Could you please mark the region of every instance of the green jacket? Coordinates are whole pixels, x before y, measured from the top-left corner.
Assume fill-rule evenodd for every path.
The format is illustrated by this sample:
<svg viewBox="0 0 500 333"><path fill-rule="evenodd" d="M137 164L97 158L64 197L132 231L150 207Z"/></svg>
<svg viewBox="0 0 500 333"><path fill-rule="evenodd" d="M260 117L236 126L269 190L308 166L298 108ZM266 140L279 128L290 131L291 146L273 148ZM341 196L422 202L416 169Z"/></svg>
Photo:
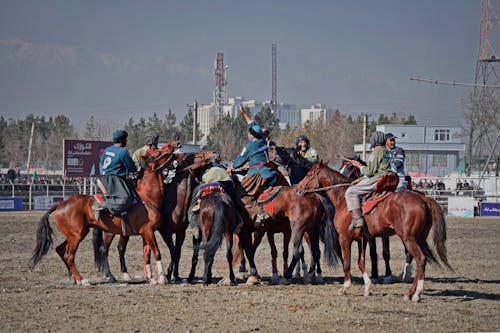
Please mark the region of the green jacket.
<svg viewBox="0 0 500 333"><path fill-rule="evenodd" d="M386 152L385 148L381 146L377 146L372 152L366 166L363 166L360 171L364 175L370 179L370 183L374 183L381 179L385 174L393 173L388 160L385 156Z"/></svg>

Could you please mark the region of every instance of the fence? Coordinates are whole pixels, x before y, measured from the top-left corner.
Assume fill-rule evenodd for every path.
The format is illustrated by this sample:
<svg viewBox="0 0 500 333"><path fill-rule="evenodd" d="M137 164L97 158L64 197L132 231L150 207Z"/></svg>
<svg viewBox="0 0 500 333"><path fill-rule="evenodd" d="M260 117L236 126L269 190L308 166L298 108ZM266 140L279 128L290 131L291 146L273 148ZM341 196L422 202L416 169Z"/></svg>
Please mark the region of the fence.
<svg viewBox="0 0 500 333"><path fill-rule="evenodd" d="M56 202L75 194L88 194L93 195L96 191L95 178L82 178L81 181L74 181L66 183L64 180L62 184L55 184L47 182L35 183L30 184L22 183L12 183L12 182L0 184L0 198L22 198L23 210L31 210L35 209L35 198L43 197L50 198L54 198Z"/></svg>

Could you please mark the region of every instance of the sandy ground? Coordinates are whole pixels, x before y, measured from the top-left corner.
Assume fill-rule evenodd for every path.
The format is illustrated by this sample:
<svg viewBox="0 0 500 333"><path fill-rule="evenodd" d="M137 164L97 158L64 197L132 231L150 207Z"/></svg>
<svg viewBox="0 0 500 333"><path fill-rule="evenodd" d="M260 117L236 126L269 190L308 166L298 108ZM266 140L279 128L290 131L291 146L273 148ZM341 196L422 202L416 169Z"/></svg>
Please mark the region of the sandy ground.
<svg viewBox="0 0 500 333"><path fill-rule="evenodd" d="M325 332L329 331L414 332L500 331L500 272L498 255L500 247L500 219L448 219L448 256L455 273L428 264L424 295L420 303L404 302L402 296L410 285L403 283L377 284L371 297L363 297L362 281L357 265L353 265L354 285L348 295L338 295L343 275L341 269L324 269L326 283L322 285L304 285L299 282L286 286L274 286L267 282L271 272L269 248L265 240L257 253L257 264L264 281L255 287L242 284L231 287L213 285L205 287L200 284L176 284L150 287L144 283L142 267L142 240L137 237L131 238L127 254L129 271L135 278L133 283L120 282L116 284L96 283L89 289L69 283L64 265L53 248L32 273L27 266L34 246L36 228L42 212L0 213L0 314L1 331L32 331L55 332L103 331L138 332L162 331L171 332L248 332L252 331L275 332L288 332L295 330ZM83 241L75 259L82 274L93 281L100 281L93 268L91 237ZM402 244L394 237L391 243L393 271L399 273L404 265ZM214 267L214 277L226 275L224 251L220 249ZM192 248L189 244L184 244L181 275L187 276ZM110 256L111 268L118 278L120 272L114 243ZM158 237L166 267L169 255L162 240ZM62 241L61 234L55 229L55 245ZM379 270L383 272L383 263L380 259ZM199 266L198 276L203 272Z"/></svg>

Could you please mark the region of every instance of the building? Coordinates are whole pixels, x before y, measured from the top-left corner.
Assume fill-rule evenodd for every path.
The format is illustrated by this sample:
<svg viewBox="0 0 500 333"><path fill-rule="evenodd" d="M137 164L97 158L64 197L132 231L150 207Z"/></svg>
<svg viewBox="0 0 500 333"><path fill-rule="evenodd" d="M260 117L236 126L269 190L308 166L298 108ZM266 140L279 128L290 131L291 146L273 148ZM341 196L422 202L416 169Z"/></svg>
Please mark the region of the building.
<svg viewBox="0 0 500 333"><path fill-rule="evenodd" d="M462 137L461 127L432 126L416 125L378 125L375 130L387 133L392 133L397 137L396 141L396 145L404 149L406 154L405 167L407 173L414 176L422 175L441 177L446 175L456 169L462 156L465 152L465 144ZM359 144L354 146L355 152L361 153L363 149L363 145Z"/></svg>
<svg viewBox="0 0 500 333"><path fill-rule="evenodd" d="M312 123L318 120L325 121L334 114L333 110L327 108L325 105L317 103L308 108L304 108L300 109L301 122L301 126L304 127L307 122Z"/></svg>

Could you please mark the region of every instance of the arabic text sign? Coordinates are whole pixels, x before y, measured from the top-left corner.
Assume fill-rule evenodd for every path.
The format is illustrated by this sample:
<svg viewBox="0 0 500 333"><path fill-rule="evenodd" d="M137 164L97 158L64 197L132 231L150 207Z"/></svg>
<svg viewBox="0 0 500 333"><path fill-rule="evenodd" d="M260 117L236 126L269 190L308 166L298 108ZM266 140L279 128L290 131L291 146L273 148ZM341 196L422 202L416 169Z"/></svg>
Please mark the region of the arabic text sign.
<svg viewBox="0 0 500 333"><path fill-rule="evenodd" d="M106 141L71 140L64 140L64 173L65 177L83 177L96 176L101 174L99 161L104 149L114 143Z"/></svg>
<svg viewBox="0 0 500 333"><path fill-rule="evenodd" d="M482 202L480 206L480 215L483 216L500 216L500 203L494 203L486 202Z"/></svg>

